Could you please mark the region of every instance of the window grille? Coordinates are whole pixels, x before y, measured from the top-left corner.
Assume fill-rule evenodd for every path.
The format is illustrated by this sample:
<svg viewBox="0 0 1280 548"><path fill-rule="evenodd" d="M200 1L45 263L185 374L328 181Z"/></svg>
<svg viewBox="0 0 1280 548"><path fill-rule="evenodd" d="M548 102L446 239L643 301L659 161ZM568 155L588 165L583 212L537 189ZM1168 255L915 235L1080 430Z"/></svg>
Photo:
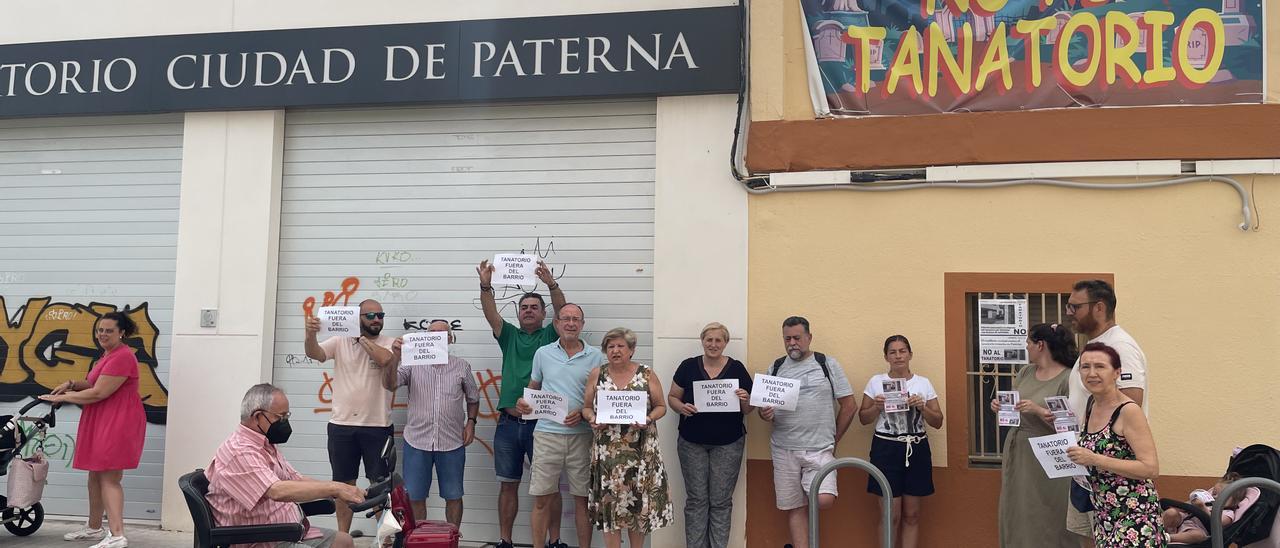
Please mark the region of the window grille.
<svg viewBox="0 0 1280 548"><path fill-rule="evenodd" d="M966 371L968 406L969 444L969 462L971 466L981 468L999 468L1002 461L1002 451L1005 437L1009 428L999 428L996 415L989 406L997 390L1012 390L1013 380L1023 365L986 363L980 361L979 355L978 304L979 299L1027 299L1028 328L1040 323L1066 323L1065 308L1070 293L966 293L966 317L968 365ZM1077 345L1083 345L1084 339L1077 334Z"/></svg>

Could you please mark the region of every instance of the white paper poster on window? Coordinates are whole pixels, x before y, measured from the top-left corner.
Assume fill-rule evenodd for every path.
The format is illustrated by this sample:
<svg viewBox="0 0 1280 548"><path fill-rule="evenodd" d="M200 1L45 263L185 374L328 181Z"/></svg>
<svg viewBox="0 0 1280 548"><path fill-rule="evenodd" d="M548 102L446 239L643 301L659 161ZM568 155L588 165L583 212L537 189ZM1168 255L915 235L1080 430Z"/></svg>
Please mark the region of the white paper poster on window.
<svg viewBox="0 0 1280 548"><path fill-rule="evenodd" d="M979 299L978 308L979 343L979 362L984 363L1011 364L1028 364L1025 342L1028 331L1028 308L1026 299Z"/></svg>

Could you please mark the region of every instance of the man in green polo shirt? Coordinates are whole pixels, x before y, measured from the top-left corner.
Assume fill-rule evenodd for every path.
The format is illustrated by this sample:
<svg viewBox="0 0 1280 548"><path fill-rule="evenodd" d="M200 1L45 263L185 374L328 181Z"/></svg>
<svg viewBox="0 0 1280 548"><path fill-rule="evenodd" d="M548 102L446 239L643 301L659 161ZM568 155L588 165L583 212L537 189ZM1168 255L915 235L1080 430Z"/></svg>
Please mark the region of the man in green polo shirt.
<svg viewBox="0 0 1280 548"><path fill-rule="evenodd" d="M487 260L481 262L477 270L480 280L480 298L483 312L501 349L503 358L498 423L494 434L493 449L496 475L500 484L499 501L500 548L512 548L512 529L518 510L518 493L525 461L533 462L533 434L537 421L524 419L515 408L530 380L533 357L538 348L555 342L560 338L553 324L544 325L546 314L545 302L540 294L531 292L523 294L517 302L518 327L504 320L498 309L492 285L493 266ZM567 302L549 267L540 261L535 275L548 287L553 305L557 311ZM561 499L555 496L549 509L551 518L548 528L547 548L568 548L559 538Z"/></svg>

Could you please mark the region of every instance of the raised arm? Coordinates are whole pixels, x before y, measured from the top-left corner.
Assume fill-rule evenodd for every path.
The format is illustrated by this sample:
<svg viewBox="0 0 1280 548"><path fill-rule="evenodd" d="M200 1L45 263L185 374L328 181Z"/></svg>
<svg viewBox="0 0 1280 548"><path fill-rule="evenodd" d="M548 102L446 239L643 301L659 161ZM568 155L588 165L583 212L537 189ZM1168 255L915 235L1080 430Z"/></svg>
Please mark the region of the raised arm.
<svg viewBox="0 0 1280 548"><path fill-rule="evenodd" d="M562 306L567 303L565 296L558 283L554 278L554 272L543 261L539 261L539 265L535 272L539 278L548 288L553 308L558 313Z"/></svg>
<svg viewBox="0 0 1280 548"><path fill-rule="evenodd" d="M318 317L307 315L304 320L305 330L304 343L305 353L307 357L318 362L322 363L328 360L327 354L317 341L317 333L320 328L320 321Z"/></svg>
<svg viewBox="0 0 1280 548"><path fill-rule="evenodd" d="M480 284L480 295L481 307L486 320L490 326L494 337L497 338L501 333L504 322L498 310L492 285L492 275L495 270L494 266L490 264L488 260L483 260L477 268Z"/></svg>

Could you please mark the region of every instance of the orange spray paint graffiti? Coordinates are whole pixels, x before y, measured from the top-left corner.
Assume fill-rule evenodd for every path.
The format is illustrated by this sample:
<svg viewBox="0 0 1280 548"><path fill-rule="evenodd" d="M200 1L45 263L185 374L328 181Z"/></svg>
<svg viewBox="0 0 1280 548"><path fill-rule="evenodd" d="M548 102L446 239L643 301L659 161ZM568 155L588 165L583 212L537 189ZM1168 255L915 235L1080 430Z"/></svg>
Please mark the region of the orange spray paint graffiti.
<svg viewBox="0 0 1280 548"><path fill-rule="evenodd" d="M347 277L340 285L340 290L336 293L329 291L325 292L320 306L333 306L337 304L339 299L342 299L342 306L348 306L350 299L359 288L360 284L359 278L355 277ZM302 305L305 316L312 316L316 305L316 298L312 296L305 299Z"/></svg>

